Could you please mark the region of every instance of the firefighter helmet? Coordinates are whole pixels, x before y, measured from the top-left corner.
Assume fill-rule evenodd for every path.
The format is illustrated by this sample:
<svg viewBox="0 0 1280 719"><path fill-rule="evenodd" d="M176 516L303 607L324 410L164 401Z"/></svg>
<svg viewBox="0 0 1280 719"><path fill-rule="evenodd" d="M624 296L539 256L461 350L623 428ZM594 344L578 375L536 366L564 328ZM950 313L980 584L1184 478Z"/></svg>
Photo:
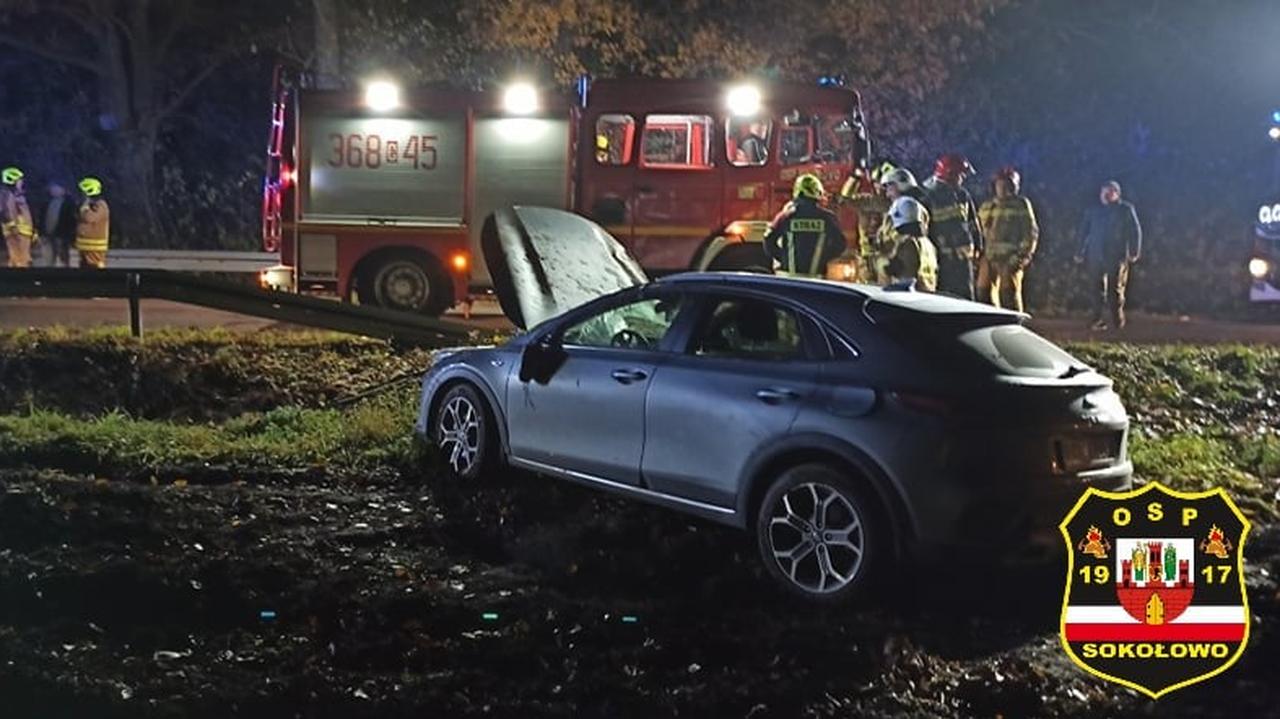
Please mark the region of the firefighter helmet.
<svg viewBox="0 0 1280 719"><path fill-rule="evenodd" d="M1011 184L1013 194L1018 194L1020 190L1021 177L1017 168L1011 165L1006 165L998 170L993 177L993 184L997 183L1002 180L1008 180Z"/></svg>
<svg viewBox="0 0 1280 719"><path fill-rule="evenodd" d="M942 180L953 183L958 182L961 176L965 174L974 174L975 170L966 157L957 153L947 153L940 156L936 161L934 174Z"/></svg>
<svg viewBox="0 0 1280 719"><path fill-rule="evenodd" d="M24 173L18 167L10 166L3 169L0 173L0 180L2 180L3 184L11 186L15 185L24 178Z"/></svg>
<svg viewBox="0 0 1280 719"><path fill-rule="evenodd" d="M87 197L95 197L102 194L102 182L98 178L92 177L85 177L78 182L78 187L83 194Z"/></svg>
<svg viewBox="0 0 1280 719"><path fill-rule="evenodd" d="M907 224L923 222L927 216L925 209L919 201L909 196L902 196L894 200L889 210L889 217L894 229L898 229Z"/></svg>
<svg viewBox="0 0 1280 719"><path fill-rule="evenodd" d="M890 161L884 161L874 167L870 173L870 179L875 183L880 184L886 176L898 169Z"/></svg>
<svg viewBox="0 0 1280 719"><path fill-rule="evenodd" d="M821 181L816 175L810 173L806 173L797 177L794 183L793 192L793 197L797 198L802 196L819 201L825 194L825 190Z"/></svg>
<svg viewBox="0 0 1280 719"><path fill-rule="evenodd" d="M881 186L892 186L900 192L904 192L908 189L917 186L917 182L912 172L905 168L897 168L881 176L879 181Z"/></svg>

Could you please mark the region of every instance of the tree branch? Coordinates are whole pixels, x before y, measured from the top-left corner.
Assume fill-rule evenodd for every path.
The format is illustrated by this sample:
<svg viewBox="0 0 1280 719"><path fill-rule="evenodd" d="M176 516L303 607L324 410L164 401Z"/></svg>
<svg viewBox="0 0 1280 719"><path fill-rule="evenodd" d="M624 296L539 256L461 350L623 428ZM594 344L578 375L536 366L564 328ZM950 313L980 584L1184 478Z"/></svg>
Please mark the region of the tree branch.
<svg viewBox="0 0 1280 719"><path fill-rule="evenodd" d="M106 75L101 65L90 58L59 51L49 43L34 42L0 31L0 44L24 51L51 61L89 71L99 76Z"/></svg>
<svg viewBox="0 0 1280 719"><path fill-rule="evenodd" d="M191 77L172 97L169 102L162 106L157 114L158 119L166 117L171 114L184 103L194 90L233 57L237 54L239 48L229 48L204 62L201 70Z"/></svg>

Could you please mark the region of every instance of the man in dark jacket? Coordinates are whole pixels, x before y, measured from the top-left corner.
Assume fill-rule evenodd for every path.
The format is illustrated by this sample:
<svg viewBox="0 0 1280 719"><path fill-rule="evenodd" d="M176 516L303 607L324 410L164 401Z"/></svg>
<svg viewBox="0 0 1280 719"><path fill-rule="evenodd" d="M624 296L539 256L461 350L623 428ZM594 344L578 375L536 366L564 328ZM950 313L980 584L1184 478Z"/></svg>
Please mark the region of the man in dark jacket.
<svg viewBox="0 0 1280 719"><path fill-rule="evenodd" d="M968 300L974 300L974 262L981 257L984 247L976 206L970 194L963 186L966 177L975 171L966 157L954 153L947 153L938 158L933 176L923 183L930 222L928 231L938 253L938 291L955 295Z"/></svg>
<svg viewBox="0 0 1280 719"><path fill-rule="evenodd" d="M847 241L840 229L835 215L819 204L826 192L819 178L811 174L802 174L795 180L792 199L774 219L764 240L766 252L783 273L824 278L827 263L841 256L847 248Z"/></svg>
<svg viewBox="0 0 1280 719"><path fill-rule="evenodd" d="M45 264L50 267L61 266L70 268L69 251L75 241L78 218L76 204L72 199L68 198L66 189L60 182L52 181L47 185L48 199L38 212L35 219L38 224L40 236L46 241L44 252L46 257Z"/></svg>
<svg viewBox="0 0 1280 719"><path fill-rule="evenodd" d="M1113 180L1102 184L1100 195L1101 204L1086 211L1079 231L1080 245L1075 261L1084 263L1093 297L1093 329L1122 328L1125 324L1124 308L1126 286L1130 266L1139 259L1141 253L1142 231L1133 205L1121 199L1121 189L1119 183ZM1104 314L1104 309L1109 310L1110 324Z"/></svg>

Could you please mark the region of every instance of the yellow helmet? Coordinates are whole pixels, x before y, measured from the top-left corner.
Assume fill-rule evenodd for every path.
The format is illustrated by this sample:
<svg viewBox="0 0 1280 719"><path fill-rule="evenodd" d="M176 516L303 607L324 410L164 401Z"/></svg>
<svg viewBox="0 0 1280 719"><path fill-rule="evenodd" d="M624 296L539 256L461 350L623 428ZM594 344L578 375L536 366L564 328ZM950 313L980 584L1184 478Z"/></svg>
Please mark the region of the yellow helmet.
<svg viewBox="0 0 1280 719"><path fill-rule="evenodd" d="M24 178L24 173L18 167L10 166L3 169L0 173L0 180L5 185L15 185Z"/></svg>
<svg viewBox="0 0 1280 719"><path fill-rule="evenodd" d="M102 194L102 182L98 178L92 177L84 177L78 184L79 189L86 197L94 197Z"/></svg>
<svg viewBox="0 0 1280 719"><path fill-rule="evenodd" d="M796 178L793 189L793 197L797 198L803 196L811 199L818 200L822 199L825 194L825 190L821 181L816 175L809 173L800 175Z"/></svg>
<svg viewBox="0 0 1280 719"><path fill-rule="evenodd" d="M878 184L891 173L896 169L892 162L886 160L877 165L872 168L872 182Z"/></svg>

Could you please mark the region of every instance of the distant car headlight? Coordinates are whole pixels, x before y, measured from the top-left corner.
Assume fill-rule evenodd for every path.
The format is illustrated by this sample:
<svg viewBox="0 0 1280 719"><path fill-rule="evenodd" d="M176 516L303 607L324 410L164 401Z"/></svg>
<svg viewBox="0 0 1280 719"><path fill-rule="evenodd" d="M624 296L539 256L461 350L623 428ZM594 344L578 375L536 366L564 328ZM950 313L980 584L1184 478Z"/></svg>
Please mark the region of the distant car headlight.
<svg viewBox="0 0 1280 719"><path fill-rule="evenodd" d="M1261 280L1269 274L1270 270L1270 264L1266 259L1256 257L1249 260L1248 267L1249 272L1253 278Z"/></svg>

